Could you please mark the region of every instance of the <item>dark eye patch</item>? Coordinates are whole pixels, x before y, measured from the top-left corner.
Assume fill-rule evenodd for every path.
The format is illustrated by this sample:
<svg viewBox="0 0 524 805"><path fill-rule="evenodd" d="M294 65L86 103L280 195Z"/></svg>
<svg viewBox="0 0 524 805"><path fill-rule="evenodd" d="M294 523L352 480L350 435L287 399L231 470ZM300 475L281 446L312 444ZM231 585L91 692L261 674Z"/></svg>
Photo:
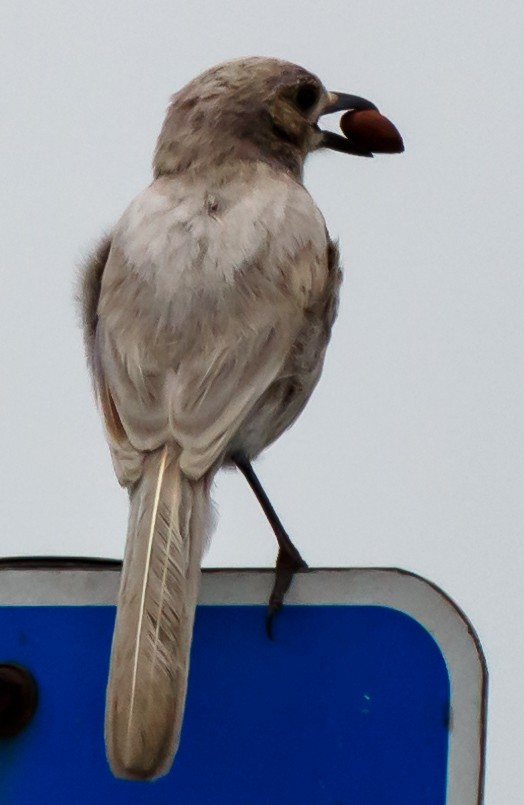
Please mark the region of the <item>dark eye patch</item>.
<svg viewBox="0 0 524 805"><path fill-rule="evenodd" d="M297 90L295 98L295 102L298 108L303 112L309 112L316 104L319 98L319 93L318 88L310 84L303 84Z"/></svg>

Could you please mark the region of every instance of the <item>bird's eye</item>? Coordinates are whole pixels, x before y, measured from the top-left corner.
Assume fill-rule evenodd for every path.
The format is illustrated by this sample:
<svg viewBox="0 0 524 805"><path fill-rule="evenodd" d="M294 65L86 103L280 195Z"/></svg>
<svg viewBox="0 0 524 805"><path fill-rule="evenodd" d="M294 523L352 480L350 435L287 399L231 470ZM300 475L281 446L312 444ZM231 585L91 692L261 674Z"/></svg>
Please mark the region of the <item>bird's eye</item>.
<svg viewBox="0 0 524 805"><path fill-rule="evenodd" d="M319 91L315 86L308 84L304 84L299 87L296 93L295 102L298 108L303 112L308 113L315 105L319 98Z"/></svg>

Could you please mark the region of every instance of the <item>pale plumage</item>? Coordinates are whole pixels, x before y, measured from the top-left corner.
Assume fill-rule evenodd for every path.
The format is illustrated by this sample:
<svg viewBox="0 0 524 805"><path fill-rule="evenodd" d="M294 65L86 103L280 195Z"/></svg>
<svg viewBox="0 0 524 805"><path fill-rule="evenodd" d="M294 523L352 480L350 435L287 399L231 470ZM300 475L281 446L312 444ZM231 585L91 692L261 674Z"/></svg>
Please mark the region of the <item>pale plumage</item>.
<svg viewBox="0 0 524 805"><path fill-rule="evenodd" d="M86 347L117 477L130 491L130 516L107 694L106 742L109 761L116 776L149 779L167 772L178 743L186 690L190 642L198 589L201 557L209 521L209 492L215 470L238 454L249 461L284 431L302 410L318 380L335 315L340 273L336 247L330 242L322 216L300 181L306 153L324 144L316 120L334 101L316 78L299 67L271 59L247 59L214 68L186 87L173 99L155 153L153 184L135 199L85 267L82 293Z"/></svg>
<svg viewBox="0 0 524 805"><path fill-rule="evenodd" d="M181 448L180 462L188 476L199 477L211 468L225 451L260 398L282 372L305 321L309 308L322 299L328 280L325 224L304 188L285 174L281 177L267 164L241 166L233 187L224 192L207 176L207 188L196 186L191 204L183 205L191 189L184 180L160 178L133 203L114 230L111 250L103 275L95 346L104 364L104 376L112 379L112 393L125 431L135 448L150 451L173 439ZM269 420L248 452L255 456L271 439L273 425ZM212 194L219 209L210 213L206 204L206 197ZM319 345L311 345L317 359L326 337L318 332ZM295 373L292 366L286 365L286 375Z"/></svg>
<svg viewBox="0 0 524 805"><path fill-rule="evenodd" d="M182 474L175 454L166 446L146 456L141 479L131 497L128 535L118 605L106 706L106 744L113 771L118 776L141 779L160 775L168 770L177 745L182 720L188 671L190 647L204 537L209 519L209 492L206 479L191 482Z"/></svg>

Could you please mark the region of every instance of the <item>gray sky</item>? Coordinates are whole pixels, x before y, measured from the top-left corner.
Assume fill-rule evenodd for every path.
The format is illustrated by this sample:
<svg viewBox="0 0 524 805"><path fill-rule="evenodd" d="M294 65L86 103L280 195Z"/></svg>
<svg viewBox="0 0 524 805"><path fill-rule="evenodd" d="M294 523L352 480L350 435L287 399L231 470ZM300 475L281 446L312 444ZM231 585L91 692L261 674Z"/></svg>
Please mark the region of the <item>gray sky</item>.
<svg viewBox="0 0 524 805"><path fill-rule="evenodd" d="M395 121L405 137L405 155L364 160L330 152L310 158L305 181L340 243L346 271L340 314L320 386L299 422L258 463L260 476L301 551L312 566L399 566L419 573L442 586L466 611L481 636L491 671L487 803L515 802L522 789L522 748L524 744L523 623L524 429L522 202L523 181L522 38L524 15L521 2L382 0L313 3L198 0L188 3L156 1L3 0L0 16L2 228L1 369L4 385L0 401L2 506L0 510L0 552L5 555L49 553L122 556L128 501L115 480L89 386L72 300L75 264L150 179L150 157L170 94L207 66L240 55L271 55L294 61L317 73L328 88L367 96ZM232 473L221 477L214 492L221 519L205 564L215 566L269 566L276 551L270 530L243 480Z"/></svg>

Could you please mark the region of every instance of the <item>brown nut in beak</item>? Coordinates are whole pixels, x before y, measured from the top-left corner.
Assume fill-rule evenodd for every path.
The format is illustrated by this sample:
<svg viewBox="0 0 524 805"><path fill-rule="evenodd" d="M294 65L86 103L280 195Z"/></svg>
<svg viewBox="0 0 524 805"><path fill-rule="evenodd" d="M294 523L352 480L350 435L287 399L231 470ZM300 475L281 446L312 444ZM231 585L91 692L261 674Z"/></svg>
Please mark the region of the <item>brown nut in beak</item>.
<svg viewBox="0 0 524 805"><path fill-rule="evenodd" d="M404 149L402 138L395 126L385 117L381 114L375 104L368 100L359 96L336 92L331 92L328 97L328 102L322 111L322 115L342 111L347 112L341 117L340 125L345 137L329 131L323 131L319 147L326 147L337 151L361 156L372 157L374 153L401 153Z"/></svg>
<svg viewBox="0 0 524 805"><path fill-rule="evenodd" d="M401 135L393 123L376 109L367 110L350 110L343 115L340 121L340 127L345 136L359 149L373 153L400 153L404 151L404 145Z"/></svg>

